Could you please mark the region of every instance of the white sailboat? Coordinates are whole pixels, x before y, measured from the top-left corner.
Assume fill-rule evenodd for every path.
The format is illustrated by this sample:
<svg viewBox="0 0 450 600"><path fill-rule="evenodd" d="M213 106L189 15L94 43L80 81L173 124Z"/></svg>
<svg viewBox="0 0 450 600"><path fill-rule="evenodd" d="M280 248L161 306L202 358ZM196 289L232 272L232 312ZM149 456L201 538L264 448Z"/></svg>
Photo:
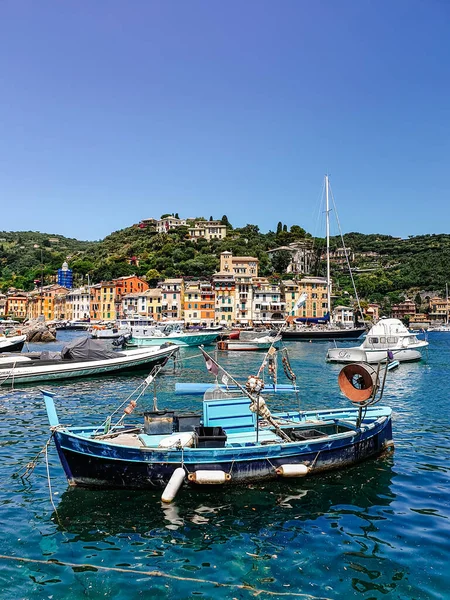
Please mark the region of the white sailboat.
<svg viewBox="0 0 450 600"><path fill-rule="evenodd" d="M295 327L292 329L287 329L282 332L283 339L294 340L306 340L310 341L317 340L350 339L358 339L365 331L365 326L341 327L337 326L333 321L331 306L331 289L332 283L331 278L330 255L330 228L329 215L330 211L329 196L329 179L327 174L325 180L326 218L326 255L327 269L326 274L327 296L327 314L323 317L313 318L299 317L295 319ZM352 281L356 292L352 274L350 269Z"/></svg>

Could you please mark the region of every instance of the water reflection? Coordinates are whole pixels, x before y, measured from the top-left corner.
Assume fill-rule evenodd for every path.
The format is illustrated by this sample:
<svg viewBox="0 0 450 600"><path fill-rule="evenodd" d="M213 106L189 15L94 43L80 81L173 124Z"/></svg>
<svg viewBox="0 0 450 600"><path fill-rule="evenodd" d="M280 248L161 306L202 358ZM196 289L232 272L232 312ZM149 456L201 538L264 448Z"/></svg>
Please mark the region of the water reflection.
<svg viewBox="0 0 450 600"><path fill-rule="evenodd" d="M125 533L145 534L149 529L171 529L187 534L192 525L213 531L218 524L227 531L227 536L245 533L257 533L269 523L275 529L284 529L291 519L310 522L325 516L329 518L334 514L351 512L365 520L370 519L374 508L388 507L395 498L392 488L392 481L395 476L392 457L383 457L345 471L332 473L294 482L283 480L246 488L238 487L183 487L173 505L165 505L160 502L161 491L92 490L80 488L70 488L62 494L56 513L52 516L58 528L74 534L80 539L91 540L95 537Z"/></svg>

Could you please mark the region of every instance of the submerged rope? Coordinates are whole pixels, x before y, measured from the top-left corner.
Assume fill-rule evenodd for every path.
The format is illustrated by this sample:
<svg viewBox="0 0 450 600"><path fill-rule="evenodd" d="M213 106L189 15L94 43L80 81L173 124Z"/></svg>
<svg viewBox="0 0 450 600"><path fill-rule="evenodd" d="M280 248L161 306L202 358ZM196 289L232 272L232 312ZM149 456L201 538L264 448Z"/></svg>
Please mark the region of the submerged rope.
<svg viewBox="0 0 450 600"><path fill-rule="evenodd" d="M291 591L284 592L259 589L247 584L242 584L224 583L217 581L191 577L185 577L167 573L157 570L149 571L116 567L109 567L101 565L94 565L87 563L75 563L67 562L56 559L47 560L13 556L0 554L0 560L8 560L39 565L49 566L53 565L74 568L78 569L83 568L106 572L113 572L129 574L144 575L151 577L158 577L201 584L208 584L225 588L245 590L251 592L256 596L263 594L276 597L297 597L309 600L331 600L331 598L314 596L307 594Z"/></svg>

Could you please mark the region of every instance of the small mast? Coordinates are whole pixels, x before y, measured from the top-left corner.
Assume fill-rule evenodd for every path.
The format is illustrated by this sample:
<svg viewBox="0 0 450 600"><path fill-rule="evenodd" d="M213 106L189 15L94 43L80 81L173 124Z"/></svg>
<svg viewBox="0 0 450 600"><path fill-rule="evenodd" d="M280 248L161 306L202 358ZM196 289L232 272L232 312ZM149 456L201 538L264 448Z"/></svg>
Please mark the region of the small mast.
<svg viewBox="0 0 450 600"><path fill-rule="evenodd" d="M330 233L329 214L330 210L329 205L329 182L328 175L325 175L325 182L326 204L326 245L327 267L327 310L329 314L329 323L332 324L331 305L331 284L330 261Z"/></svg>

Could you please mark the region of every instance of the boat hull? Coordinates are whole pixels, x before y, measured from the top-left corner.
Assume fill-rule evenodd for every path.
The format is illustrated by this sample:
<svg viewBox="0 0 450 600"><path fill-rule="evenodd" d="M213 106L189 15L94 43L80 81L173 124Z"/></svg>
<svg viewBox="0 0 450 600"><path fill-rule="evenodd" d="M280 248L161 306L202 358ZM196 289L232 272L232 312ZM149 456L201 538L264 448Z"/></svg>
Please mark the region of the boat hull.
<svg viewBox="0 0 450 600"><path fill-rule="evenodd" d="M20 336L16 336L9 338L2 338L0 341L0 353L7 352L21 352L23 348L24 344L26 340L25 334Z"/></svg>
<svg viewBox="0 0 450 600"><path fill-rule="evenodd" d="M267 445L253 444L239 447L207 448L187 448L183 450L121 446L87 438L68 430L56 429L53 434L60 459L70 485L109 488L145 488L166 485L175 469L183 465L187 474L200 470L220 470L231 475L230 483L244 483L279 478L276 468L286 464L307 466L310 474L318 473L350 466L379 454L392 446L391 410L379 408L378 412L381 416L362 428L323 438L299 442L281 443ZM328 411L330 417L342 415L339 411ZM317 418L317 411L309 415ZM309 418L307 413L304 418Z"/></svg>
<svg viewBox="0 0 450 600"><path fill-rule="evenodd" d="M134 354L129 353L125 358L119 358L113 362L107 360L93 361L85 361L76 363L69 361L60 361L59 364L45 365L34 367L21 366L25 363L18 363L17 367L0 369L0 385L10 386L17 383L23 384L66 379L95 376L117 372L147 369L162 363L176 351L177 345L172 348L164 349L160 352L153 354L143 352Z"/></svg>
<svg viewBox="0 0 450 600"><path fill-rule="evenodd" d="M330 330L326 329L316 329L294 330L295 331L285 330L281 332L282 338L284 340L298 341L348 339L357 339L365 332L365 328L355 328L351 329L334 329Z"/></svg>
<svg viewBox="0 0 450 600"><path fill-rule="evenodd" d="M387 360L387 354L389 350L365 350L358 348L334 348L328 350L327 359L329 362L342 363L365 362L371 364L377 364ZM414 362L422 359L422 354L418 350L408 349L404 349L402 350L391 350L394 360L401 362Z"/></svg>
<svg viewBox="0 0 450 600"><path fill-rule="evenodd" d="M266 351L273 345L277 349L280 345L280 341L276 341L272 344L272 342L264 342L260 343L256 342L247 342L244 340L232 340L230 341L226 340L218 342L217 346L218 350L227 351Z"/></svg>
<svg viewBox="0 0 450 600"><path fill-rule="evenodd" d="M150 336L144 337L134 336L130 338L128 345L141 347L142 346L149 346L158 345L158 346L167 341L172 342L180 346L190 346L209 345L214 343L218 337L218 333L214 332L207 332L209 333L184 334L179 336L173 335L161 337L157 336Z"/></svg>

